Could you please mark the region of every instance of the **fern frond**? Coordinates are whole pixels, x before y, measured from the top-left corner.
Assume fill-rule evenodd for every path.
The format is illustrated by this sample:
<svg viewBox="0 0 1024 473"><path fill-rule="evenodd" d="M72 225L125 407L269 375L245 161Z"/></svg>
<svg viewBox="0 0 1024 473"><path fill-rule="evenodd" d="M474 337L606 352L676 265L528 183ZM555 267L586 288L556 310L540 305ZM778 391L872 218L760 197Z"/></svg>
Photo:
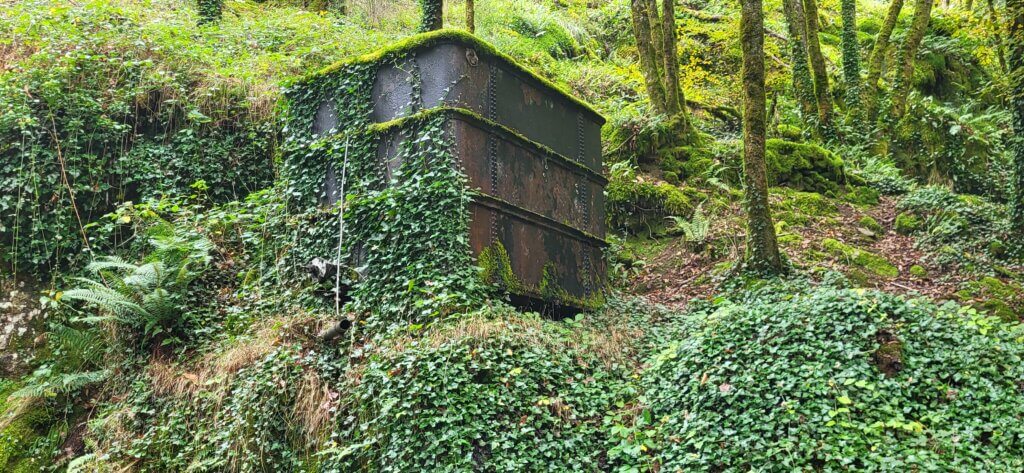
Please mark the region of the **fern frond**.
<svg viewBox="0 0 1024 473"><path fill-rule="evenodd" d="M105 380L111 373L107 370L51 374L47 376L30 379L24 387L10 394L10 398L31 399L48 397L60 394L69 394L77 391L89 385Z"/></svg>
<svg viewBox="0 0 1024 473"><path fill-rule="evenodd" d="M102 335L95 330L89 329L84 330L58 324L51 329L48 335L50 345L56 347L61 354L61 364L69 371L78 371L91 366L97 366L101 363L104 352Z"/></svg>
<svg viewBox="0 0 1024 473"><path fill-rule="evenodd" d="M62 299L79 301L94 304L122 318L131 315L143 315L147 312L143 307L133 301L123 294L119 292L101 285L97 285L90 288L72 289L63 293Z"/></svg>
<svg viewBox="0 0 1024 473"><path fill-rule="evenodd" d="M137 267L132 274L124 278L124 284L142 291L149 291L161 285L164 279L164 265L158 261L156 262L147 263Z"/></svg>
<svg viewBox="0 0 1024 473"><path fill-rule="evenodd" d="M170 293L163 289L157 289L143 297L143 306L150 315L145 322L150 325L166 320L168 320L176 316L178 312L178 308L171 298Z"/></svg>
<svg viewBox="0 0 1024 473"><path fill-rule="evenodd" d="M674 222L675 227L683 232L684 241L691 243L704 243L707 239L709 235L711 222L703 212L703 207L704 203L702 201L695 209L693 215L690 220L675 216L668 218Z"/></svg>
<svg viewBox="0 0 1024 473"><path fill-rule="evenodd" d="M101 382L107 379L110 373L108 370L99 370L95 371L91 371L62 374L56 378L54 383L58 388L60 392L65 394L75 392L89 385Z"/></svg>
<svg viewBox="0 0 1024 473"><path fill-rule="evenodd" d="M91 272L98 275L103 271L112 270L116 270L131 271L135 269L137 265L127 262L122 258L115 256L108 256L106 257L99 258L86 266L86 269Z"/></svg>
<svg viewBox="0 0 1024 473"><path fill-rule="evenodd" d="M95 453L88 453L71 460L68 464L67 469L67 473L85 473L94 470L90 465L97 457Z"/></svg>

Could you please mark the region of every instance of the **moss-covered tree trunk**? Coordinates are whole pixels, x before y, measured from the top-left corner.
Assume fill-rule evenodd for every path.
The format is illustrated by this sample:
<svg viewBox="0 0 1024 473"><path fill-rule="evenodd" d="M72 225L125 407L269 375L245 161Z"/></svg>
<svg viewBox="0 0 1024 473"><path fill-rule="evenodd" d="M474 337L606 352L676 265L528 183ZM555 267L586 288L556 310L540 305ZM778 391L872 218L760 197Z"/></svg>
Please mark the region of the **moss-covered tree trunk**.
<svg viewBox="0 0 1024 473"><path fill-rule="evenodd" d="M657 0L643 0L645 3L645 10L648 15L651 34L651 39L656 60L659 66L659 70L662 75L658 77L661 80L663 89L665 82L665 72L663 68L664 62L662 44L663 46L662 23L661 17L659 14Z"/></svg>
<svg viewBox="0 0 1024 473"><path fill-rule="evenodd" d="M743 132L744 146L743 159L744 205L747 216L746 252L744 265L747 270L774 274L781 273L784 268L769 207L767 173L765 157L766 133L766 113L764 49L764 24L762 0L741 0L742 87L744 108L743 119Z"/></svg>
<svg viewBox="0 0 1024 473"><path fill-rule="evenodd" d="M685 109L685 98L681 89L679 78L677 39L675 17L674 0L663 0L662 23L662 34L663 48L662 55L664 72L667 106L668 112L672 115L681 114ZM686 116L679 117L684 121L683 125L686 129Z"/></svg>
<svg viewBox="0 0 1024 473"><path fill-rule="evenodd" d="M913 19L899 50L898 60L892 96L892 109L894 117L900 117L905 113L907 97L910 91L912 83L915 59L930 21L933 0L916 0Z"/></svg>
<svg viewBox="0 0 1024 473"><path fill-rule="evenodd" d="M1011 75L1010 102L1013 115L1014 140L1011 146L1014 161L1015 179L1015 194L1011 211L1014 232L1018 245L1024 245L1024 0L1007 0L1008 36L1009 51L1008 64Z"/></svg>
<svg viewBox="0 0 1024 473"><path fill-rule="evenodd" d="M829 89L829 82L825 60L820 47L817 0L803 0L807 40L807 48L814 81L816 102L817 102L819 125L824 132L830 133L832 126L832 106Z"/></svg>
<svg viewBox="0 0 1024 473"><path fill-rule="evenodd" d="M843 72L846 90L847 114L853 114L859 110L860 102L860 51L856 26L856 0L841 0L841 10L843 22L842 40Z"/></svg>
<svg viewBox="0 0 1024 473"><path fill-rule="evenodd" d="M466 0L466 24L467 28L470 33L475 33L475 0Z"/></svg>
<svg viewBox="0 0 1024 473"><path fill-rule="evenodd" d="M1002 72L1008 72L1008 67L1006 55L1006 47L1001 35L1002 24L994 4L994 0L987 0L987 8L993 30L993 39L996 44L997 57ZM1008 0L1007 5L1008 10L1014 0Z"/></svg>
<svg viewBox="0 0 1024 473"><path fill-rule="evenodd" d="M223 0L197 0L199 18L197 24L202 25L209 24L218 22L222 17Z"/></svg>
<svg viewBox="0 0 1024 473"><path fill-rule="evenodd" d="M421 32L433 31L443 28L443 0L419 0L422 11L422 15L420 29Z"/></svg>
<svg viewBox="0 0 1024 473"><path fill-rule="evenodd" d="M866 87L863 106L865 111L864 117L868 123L873 123L876 118L881 91L879 81L880 81L888 52L893 31L903 7L904 0L891 0L885 19L876 37L869 57Z"/></svg>
<svg viewBox="0 0 1024 473"><path fill-rule="evenodd" d="M641 71L652 107L656 113L666 113L664 107L666 94L660 79L661 74L651 34L650 17L647 0L631 0L631 13L634 35L637 45Z"/></svg>
<svg viewBox="0 0 1024 473"><path fill-rule="evenodd" d="M794 93L799 102L804 116L808 117L817 115L817 107L815 102L814 87L807 58L806 39L806 30L803 9L801 0L782 0L789 33L790 52L792 63L792 76Z"/></svg>

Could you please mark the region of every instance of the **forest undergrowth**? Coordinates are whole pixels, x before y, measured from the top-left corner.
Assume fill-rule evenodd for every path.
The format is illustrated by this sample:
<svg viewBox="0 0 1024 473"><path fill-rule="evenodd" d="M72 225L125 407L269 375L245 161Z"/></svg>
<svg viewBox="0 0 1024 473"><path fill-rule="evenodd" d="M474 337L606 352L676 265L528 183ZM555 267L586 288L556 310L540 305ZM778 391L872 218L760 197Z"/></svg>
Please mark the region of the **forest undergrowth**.
<svg viewBox="0 0 1024 473"><path fill-rule="evenodd" d="M369 124L369 63L354 58L417 33L432 1L26 1L0 6L0 307L0 470L16 472L59 471L1020 471L1024 468L1024 255L1015 223L1015 107L1014 38L1009 28L1016 0L954 3L809 0L764 1L765 164L768 205L783 264L781 276L744 271L750 252L744 137L744 50L740 3L718 1L450 0L440 11L445 28L466 29L471 4L476 37L608 118L601 132L606 188L608 286L599 309L552 316L515 307L486 262L471 260L458 236L468 220L462 174L447 165L445 129L431 113L327 141L306 130L322 95L344 91L339 115L360 127ZM418 136L386 181L359 159L390 126ZM310 258L364 247L394 249L369 255L367 266L317 281L307 275ZM341 202L320 207L321 169L309 170L321 155L353 171ZM352 323L339 337L323 338L341 319ZM356 285L347 301L335 296L341 283ZM350 241L340 236L337 215L346 216Z"/></svg>

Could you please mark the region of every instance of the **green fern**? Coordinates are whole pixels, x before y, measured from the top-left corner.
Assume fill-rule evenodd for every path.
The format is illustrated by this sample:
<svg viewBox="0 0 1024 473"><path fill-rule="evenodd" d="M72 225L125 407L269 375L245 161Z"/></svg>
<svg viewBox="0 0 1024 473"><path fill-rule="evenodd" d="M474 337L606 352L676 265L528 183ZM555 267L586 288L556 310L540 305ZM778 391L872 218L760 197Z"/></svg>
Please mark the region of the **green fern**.
<svg viewBox="0 0 1024 473"><path fill-rule="evenodd" d="M187 315L181 304L189 284L199 276L211 260L212 242L192 235L181 235L171 228L158 230L150 241L154 250L143 264L134 264L117 257L107 257L98 259L86 267L99 279L75 278L81 286L64 292L60 300L82 302L95 311L76 320L90 324L113 321L139 336L135 344L145 346L159 337L166 344L175 340L174 336L184 325Z"/></svg>
<svg viewBox="0 0 1024 473"><path fill-rule="evenodd" d="M108 370L95 370L82 372L60 373L53 374L45 372L37 372L37 376L31 377L22 388L12 393L10 398L24 398L29 399L53 397L57 395L67 395L75 393L85 387L105 380L110 374Z"/></svg>
<svg viewBox="0 0 1024 473"><path fill-rule="evenodd" d="M690 220L676 216L667 217L673 222L674 229L683 233L684 240L689 243L695 246L705 245L709 237L711 221L703 212L703 202L696 207L696 208Z"/></svg>

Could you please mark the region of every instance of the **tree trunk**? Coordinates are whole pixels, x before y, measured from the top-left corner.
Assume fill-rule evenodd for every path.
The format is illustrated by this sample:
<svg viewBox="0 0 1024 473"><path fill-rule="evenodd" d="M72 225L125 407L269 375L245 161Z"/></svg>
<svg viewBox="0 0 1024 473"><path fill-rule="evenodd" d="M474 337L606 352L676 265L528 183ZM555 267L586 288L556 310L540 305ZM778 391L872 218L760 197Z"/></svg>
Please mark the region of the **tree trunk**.
<svg viewBox="0 0 1024 473"><path fill-rule="evenodd" d="M680 86L676 29L674 5L674 0L663 0L662 29L663 50L662 54L665 80L664 86L666 90L667 111L671 115L677 115L684 111L685 98ZM684 118L684 129L686 122Z"/></svg>
<svg viewBox="0 0 1024 473"><path fill-rule="evenodd" d="M660 78L663 89L665 84L664 73L663 43L662 22L658 7L657 0L644 0L646 11L648 15L651 35L651 41L653 46L654 54L656 60L661 74ZM666 90L666 98L668 92Z"/></svg>
<svg viewBox="0 0 1024 473"><path fill-rule="evenodd" d="M881 92L879 82L888 52L892 33L896 25L898 17L903 7L904 0L891 0L887 14L880 30L877 35L869 57L869 61L864 104L866 121L873 124L877 116L878 103Z"/></svg>
<svg viewBox="0 0 1024 473"><path fill-rule="evenodd" d="M762 0L741 0L742 8L741 18L742 76L743 100L744 104L743 125L744 151L743 155L744 205L747 216L746 252L744 265L747 270L775 274L783 272L784 268L778 246L768 200L768 187L765 157L766 132L764 42L764 24Z"/></svg>
<svg viewBox="0 0 1024 473"><path fill-rule="evenodd" d="M433 31L443 28L443 0L419 0L422 11L422 19L420 27L421 32Z"/></svg>
<svg viewBox="0 0 1024 473"><path fill-rule="evenodd" d="M466 24L467 28L470 33L475 33L475 0L466 0Z"/></svg>
<svg viewBox="0 0 1024 473"><path fill-rule="evenodd" d="M1018 248L1024 247L1024 0L1007 0L1008 35L1010 48L1008 62L1011 72L1011 94L1009 102L1013 111L1013 126L1015 137L1011 147L1014 163L1016 189L1011 211L1011 218Z"/></svg>
<svg viewBox="0 0 1024 473"><path fill-rule="evenodd" d="M644 78L646 88L653 110L657 113L663 114L667 113L665 106L666 93L662 84L659 64L651 34L650 14L648 10L648 0L631 0L631 13L635 39L636 39L642 74Z"/></svg>
<svg viewBox="0 0 1024 473"><path fill-rule="evenodd" d="M929 23L933 0L915 0L914 17L899 51L899 67L896 71L896 76L892 98L894 117L901 117L905 112L907 97L911 89L914 69L914 62Z"/></svg>
<svg viewBox="0 0 1024 473"><path fill-rule="evenodd" d="M829 83L825 61L820 48L817 0L803 0L807 39L807 46L815 88L815 94L818 110L819 125L824 132L830 133L832 122L832 106L829 91Z"/></svg>
<svg viewBox="0 0 1024 473"><path fill-rule="evenodd" d="M814 87L808 62L806 44L806 31L803 8L800 0L782 0L789 33L790 52L792 63L792 74L794 93L799 101L804 117L809 117L817 114L817 107L815 102Z"/></svg>
<svg viewBox="0 0 1024 473"><path fill-rule="evenodd" d="M213 24L219 22L222 16L223 0L198 0L197 5L198 15L199 13L198 25Z"/></svg>
<svg viewBox="0 0 1024 473"><path fill-rule="evenodd" d="M860 51L856 26L856 0L842 0L841 5L843 23L842 42L843 70L846 89L847 115L859 109L860 101Z"/></svg>
<svg viewBox="0 0 1024 473"><path fill-rule="evenodd" d="M1002 28L1002 24L994 5L994 0L987 0L987 6L993 30L993 37L996 43L997 55L1000 67L1003 73L1007 73L1008 69L1005 44L1002 38L1001 32ZM1008 0L1007 9L1012 6L1013 0Z"/></svg>

